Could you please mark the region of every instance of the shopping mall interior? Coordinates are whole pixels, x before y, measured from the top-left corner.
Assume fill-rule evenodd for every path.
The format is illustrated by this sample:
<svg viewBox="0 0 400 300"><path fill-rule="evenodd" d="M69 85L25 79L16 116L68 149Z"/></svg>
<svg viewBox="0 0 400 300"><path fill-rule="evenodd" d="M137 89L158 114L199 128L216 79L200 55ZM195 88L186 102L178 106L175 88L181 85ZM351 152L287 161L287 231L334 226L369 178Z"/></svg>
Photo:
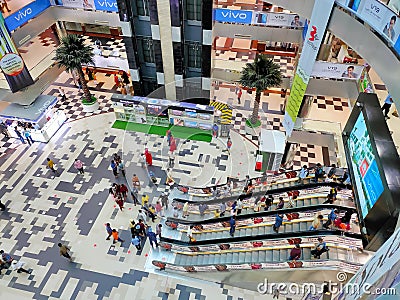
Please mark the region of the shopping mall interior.
<svg viewBox="0 0 400 300"><path fill-rule="evenodd" d="M228 300L277 299L295 300L400 299L400 202L400 120L398 111L400 104L400 0L183 0L2 0L0 4L0 150L0 299L224 299ZM73 45L66 46L72 35L78 37Z"/></svg>

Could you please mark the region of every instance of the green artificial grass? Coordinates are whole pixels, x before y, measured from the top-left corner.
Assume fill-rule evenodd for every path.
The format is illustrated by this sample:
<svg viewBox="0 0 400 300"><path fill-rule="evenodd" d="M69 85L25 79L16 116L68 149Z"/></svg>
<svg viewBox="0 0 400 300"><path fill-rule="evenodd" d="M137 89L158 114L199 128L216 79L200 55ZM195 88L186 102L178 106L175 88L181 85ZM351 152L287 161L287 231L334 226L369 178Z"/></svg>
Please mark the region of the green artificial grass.
<svg viewBox="0 0 400 300"><path fill-rule="evenodd" d="M258 121L254 124L251 123L250 119L248 119L247 118L246 123L247 126L252 128L256 128L261 126L261 122L260 120L256 120Z"/></svg>
<svg viewBox="0 0 400 300"><path fill-rule="evenodd" d="M86 98L82 98L82 104L86 105L90 105L96 103L97 99L93 96L91 96L91 101L87 101Z"/></svg>
<svg viewBox="0 0 400 300"><path fill-rule="evenodd" d="M207 142L211 142L212 138L211 131L203 130L196 128L192 128L177 126L173 126L165 127L153 125L135 123L118 120L116 120L112 127L113 128L126 130L128 131L141 132L149 134L154 134L162 136L165 136L168 129L170 129L172 134L174 137L189 140L194 140Z"/></svg>

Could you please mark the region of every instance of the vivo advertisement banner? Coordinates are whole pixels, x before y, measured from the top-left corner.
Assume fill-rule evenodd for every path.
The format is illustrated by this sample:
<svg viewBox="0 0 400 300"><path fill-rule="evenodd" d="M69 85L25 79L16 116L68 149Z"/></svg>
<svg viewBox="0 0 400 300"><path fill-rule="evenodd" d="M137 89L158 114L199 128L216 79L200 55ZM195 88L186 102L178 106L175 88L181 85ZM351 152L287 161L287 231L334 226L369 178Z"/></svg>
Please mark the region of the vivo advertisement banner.
<svg viewBox="0 0 400 300"><path fill-rule="evenodd" d="M48 0L39 0L32 2L19 10L12 14L6 18L5 19L5 24L9 31L13 31L27 22L38 15L50 6L50 1Z"/></svg>
<svg viewBox="0 0 400 300"><path fill-rule="evenodd" d="M311 76L314 77L318 77L334 79L352 79L356 80L360 79L360 77L363 71L364 67L357 65L341 64L329 63L331 62L316 61L314 65Z"/></svg>
<svg viewBox="0 0 400 300"><path fill-rule="evenodd" d="M97 10L103 11L118 12L117 0L51 0L52 5L68 7L73 8L79 8Z"/></svg>
<svg viewBox="0 0 400 300"><path fill-rule="evenodd" d="M273 13L255 13L255 17L254 20L252 24L257 24L269 26L273 26L296 27L304 27L304 25L306 21L306 19L301 17L300 16L295 14Z"/></svg>
<svg viewBox="0 0 400 300"><path fill-rule="evenodd" d="M214 10L215 16L215 21L222 22L236 23L247 24L251 24L252 22L253 11L232 10L228 9L216 9Z"/></svg>
<svg viewBox="0 0 400 300"><path fill-rule="evenodd" d="M309 80L313 70L314 65L327 25L334 4L334 0L316 0L314 5L303 48L299 61L295 76L294 77L289 98L286 105L285 114L283 124L287 136L291 136L295 123Z"/></svg>
<svg viewBox="0 0 400 300"><path fill-rule="evenodd" d="M349 8L355 11L356 15L372 27L379 33L386 38L390 45L394 46L395 50L400 54L400 19L397 17L395 12L394 12L378 0L356 0L356 1L348 3Z"/></svg>

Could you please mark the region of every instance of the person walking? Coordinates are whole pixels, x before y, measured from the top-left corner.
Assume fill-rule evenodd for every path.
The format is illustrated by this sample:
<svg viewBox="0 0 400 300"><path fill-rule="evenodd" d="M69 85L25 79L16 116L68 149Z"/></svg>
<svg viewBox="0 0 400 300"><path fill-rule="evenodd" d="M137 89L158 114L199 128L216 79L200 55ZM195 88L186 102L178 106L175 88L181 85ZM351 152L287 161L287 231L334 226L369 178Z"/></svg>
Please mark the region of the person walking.
<svg viewBox="0 0 400 300"><path fill-rule="evenodd" d="M117 229L112 229L113 244L114 244L118 241L121 242L121 247L122 245L122 243L125 241L123 240L119 237L118 231L115 230Z"/></svg>
<svg viewBox="0 0 400 300"><path fill-rule="evenodd" d="M232 146L232 142L230 138L231 137L228 137L227 142L227 146L228 154L230 154L230 150Z"/></svg>
<svg viewBox="0 0 400 300"><path fill-rule="evenodd" d="M197 241L193 238L193 230L194 226L192 225L191 224L188 228L187 232L186 233L187 236L189 240L189 242L193 242Z"/></svg>
<svg viewBox="0 0 400 300"><path fill-rule="evenodd" d="M122 72L121 77L124 84L129 85L130 83L129 76L126 71L122 70Z"/></svg>
<svg viewBox="0 0 400 300"><path fill-rule="evenodd" d="M3 262L6 268L10 267L11 264L14 259L11 255L5 252L3 251L5 250L0 250L1 258L1 259Z"/></svg>
<svg viewBox="0 0 400 300"><path fill-rule="evenodd" d="M232 216L229 223L230 225L230 229L229 233L232 238L234 235L235 230L236 226L236 221L235 216Z"/></svg>
<svg viewBox="0 0 400 300"><path fill-rule="evenodd" d="M322 165L319 163L318 162L315 168L314 180L316 184L317 182L318 184L319 178L323 178L324 174L324 172L322 168Z"/></svg>
<svg viewBox="0 0 400 300"><path fill-rule="evenodd" d="M338 210L336 209L332 209L328 216L328 220L327 221L323 226L325 229L329 229L329 226L333 223L334 223L338 216Z"/></svg>
<svg viewBox="0 0 400 300"><path fill-rule="evenodd" d="M108 235L106 239L106 240L110 240L110 238L112 235L112 229L110 223L106 223L105 228L106 226L106 231Z"/></svg>
<svg viewBox="0 0 400 300"><path fill-rule="evenodd" d="M319 229L319 228L321 225L322 219L323 221L323 216L321 215L322 214L316 213L311 226L310 226L309 230L313 231Z"/></svg>
<svg viewBox="0 0 400 300"><path fill-rule="evenodd" d="M390 119L390 117L388 115L389 112L392 104L393 104L393 100L391 95L389 93L388 96L386 98L382 107L382 111L384 111L384 115L385 119Z"/></svg>
<svg viewBox="0 0 400 300"><path fill-rule="evenodd" d="M119 190L121 195L122 195L123 200L126 201L127 198L128 188L125 184L121 184L120 186L120 190Z"/></svg>
<svg viewBox="0 0 400 300"><path fill-rule="evenodd" d="M140 182L138 176L135 174L133 174L132 181L133 186L137 188L138 191L140 191Z"/></svg>
<svg viewBox="0 0 400 300"><path fill-rule="evenodd" d="M166 133L168 146L170 146L171 142L172 134L170 130L166 130L168 131Z"/></svg>
<svg viewBox="0 0 400 300"><path fill-rule="evenodd" d="M131 191L131 195L133 199L133 201L135 206L139 204L138 197L138 189L134 186L133 185Z"/></svg>
<svg viewBox="0 0 400 300"><path fill-rule="evenodd" d="M122 173L123 177L126 177L125 168L124 164L121 160L118 165L118 170Z"/></svg>
<svg viewBox="0 0 400 300"><path fill-rule="evenodd" d="M302 253L301 248L299 244L295 244L295 247L291 249L290 253L289 260L292 260L291 261L300 259Z"/></svg>
<svg viewBox="0 0 400 300"><path fill-rule="evenodd" d="M67 247L67 246L60 243L58 243L59 250L60 256L64 256L65 257L71 261L72 261L72 258L68 252L69 250L70 252L70 248Z"/></svg>
<svg viewBox="0 0 400 300"><path fill-rule="evenodd" d="M143 210L141 209L139 209L137 218L140 222L140 220L146 224L147 223L146 220L147 222L147 217Z"/></svg>
<svg viewBox="0 0 400 300"><path fill-rule="evenodd" d="M152 166L152 156L150 152L149 152L147 148L146 147L144 154L145 154L146 162L148 166Z"/></svg>
<svg viewBox="0 0 400 300"><path fill-rule="evenodd" d="M319 259L320 259L320 257L323 253L328 251L328 249L326 243L323 239L324 238L319 237L318 239L318 243L315 248L316 249L311 250L311 255L315 256L313 257Z"/></svg>
<svg viewBox="0 0 400 300"><path fill-rule="evenodd" d="M147 194L143 194L142 197L141 201L142 207L146 207L149 201L149 196Z"/></svg>
<svg viewBox="0 0 400 300"><path fill-rule="evenodd" d="M299 181L302 184L304 184L304 181L307 176L308 178L309 172L306 165L303 165L303 166L300 170L298 175Z"/></svg>
<svg viewBox="0 0 400 300"><path fill-rule="evenodd" d="M148 227L148 230L147 235L149 239L151 247L154 249L154 244L156 248L157 246L158 248L158 244L156 234L153 232L151 227Z"/></svg>
<svg viewBox="0 0 400 300"><path fill-rule="evenodd" d="M241 104L242 88L241 90L240 88L237 94L238 104Z"/></svg>
<svg viewBox="0 0 400 300"><path fill-rule="evenodd" d="M218 136L218 131L219 129L217 124L214 124L212 128L212 133L214 138L217 138Z"/></svg>
<svg viewBox="0 0 400 300"><path fill-rule="evenodd" d="M161 196L160 197L160 198L162 205L165 209L166 210L168 210L168 196L164 191Z"/></svg>
<svg viewBox="0 0 400 300"><path fill-rule="evenodd" d="M113 160L111 160L110 166L112 170L113 174L115 177L116 179L118 176L118 171L116 162Z"/></svg>
<svg viewBox="0 0 400 300"><path fill-rule="evenodd" d="M220 213L220 217L223 217L225 214L226 210L226 206L225 202L221 202L219 208Z"/></svg>
<svg viewBox="0 0 400 300"><path fill-rule="evenodd" d="M164 215L162 209L162 205L160 200L159 199L156 203L155 208L156 212L159 217L163 217Z"/></svg>
<svg viewBox="0 0 400 300"><path fill-rule="evenodd" d="M283 222L283 216L282 214L278 214L276 215L275 224L273 226L273 230L277 233L278 233L280 225L281 226Z"/></svg>
<svg viewBox="0 0 400 300"><path fill-rule="evenodd" d="M136 237L133 237L131 241L132 245L134 245L139 252L141 249L141 244L140 246L141 241L140 241L139 237L135 236Z"/></svg>
<svg viewBox="0 0 400 300"><path fill-rule="evenodd" d="M172 136L171 135L170 145L170 149L169 149L171 153L175 153L174 152L177 148L176 143L176 139Z"/></svg>
<svg viewBox="0 0 400 300"><path fill-rule="evenodd" d="M162 235L162 224L158 224L156 228L156 236L157 234L160 239Z"/></svg>
<svg viewBox="0 0 400 300"><path fill-rule="evenodd" d="M173 168L174 167L175 157L174 153L170 152L169 151L168 162L168 166L169 168Z"/></svg>
<svg viewBox="0 0 400 300"><path fill-rule="evenodd" d="M120 79L117 74L114 74L114 82L117 88L120 86Z"/></svg>
<svg viewBox="0 0 400 300"><path fill-rule="evenodd" d="M58 90L59 90L59 93L61 97L61 100L64 101L66 100L66 95L64 89L60 86Z"/></svg>
<svg viewBox="0 0 400 300"><path fill-rule="evenodd" d="M189 211L188 213L189 206L188 202L185 202L182 209L182 217L185 218L189 215Z"/></svg>
<svg viewBox="0 0 400 300"><path fill-rule="evenodd" d="M26 143L20 131L19 132L17 125L16 127L15 125L14 130L21 142L25 144Z"/></svg>
<svg viewBox="0 0 400 300"><path fill-rule="evenodd" d="M121 198L121 194L118 194L115 200L115 201L119 207L120 210L122 211L124 207L123 208L124 204L124 200Z"/></svg>
<svg viewBox="0 0 400 300"><path fill-rule="evenodd" d="M75 159L74 165L75 169L77 169L80 174L84 174L83 163L81 160L77 159Z"/></svg>
<svg viewBox="0 0 400 300"><path fill-rule="evenodd" d="M13 259L11 266L12 270L17 271L17 273L19 273L23 272L29 274L33 273L32 272L32 270L29 270L29 271L23 268L23 267L25 264L25 262L14 260Z"/></svg>
<svg viewBox="0 0 400 300"><path fill-rule="evenodd" d="M2 121L0 123L0 129L1 133L3 133L6 138L9 138L9 134L7 129L7 125Z"/></svg>
<svg viewBox="0 0 400 300"><path fill-rule="evenodd" d="M3 211L5 211L6 207L1 201L1 198L0 201L0 209Z"/></svg>
<svg viewBox="0 0 400 300"><path fill-rule="evenodd" d="M31 134L29 129L25 129L23 133L30 147L34 142L32 138L31 135Z"/></svg>
<svg viewBox="0 0 400 300"><path fill-rule="evenodd" d="M241 199L239 199L237 200L237 204L236 208L238 216L240 214L241 214L243 207L243 203Z"/></svg>
<svg viewBox="0 0 400 300"><path fill-rule="evenodd" d="M54 167L54 163L53 160L52 160L49 158L47 158L47 165L50 170L51 170L55 175L57 171L56 171Z"/></svg>

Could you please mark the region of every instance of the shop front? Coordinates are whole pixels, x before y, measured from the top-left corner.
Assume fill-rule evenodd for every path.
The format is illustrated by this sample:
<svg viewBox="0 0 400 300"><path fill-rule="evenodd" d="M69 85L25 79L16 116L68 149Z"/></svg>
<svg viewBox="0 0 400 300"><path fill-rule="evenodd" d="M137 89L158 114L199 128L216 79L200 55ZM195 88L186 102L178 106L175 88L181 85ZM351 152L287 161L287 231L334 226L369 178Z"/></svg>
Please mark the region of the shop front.
<svg viewBox="0 0 400 300"><path fill-rule="evenodd" d="M14 127L18 127L20 132L24 128L29 129L33 140L39 142L47 143L63 124L66 120L66 114L61 110L54 110L53 107L57 102L57 98L53 96L41 95L36 98L32 105L24 106L14 103L11 104L4 108L0 113L0 120L4 122L7 126L7 129L11 137L18 138L17 134Z"/></svg>

